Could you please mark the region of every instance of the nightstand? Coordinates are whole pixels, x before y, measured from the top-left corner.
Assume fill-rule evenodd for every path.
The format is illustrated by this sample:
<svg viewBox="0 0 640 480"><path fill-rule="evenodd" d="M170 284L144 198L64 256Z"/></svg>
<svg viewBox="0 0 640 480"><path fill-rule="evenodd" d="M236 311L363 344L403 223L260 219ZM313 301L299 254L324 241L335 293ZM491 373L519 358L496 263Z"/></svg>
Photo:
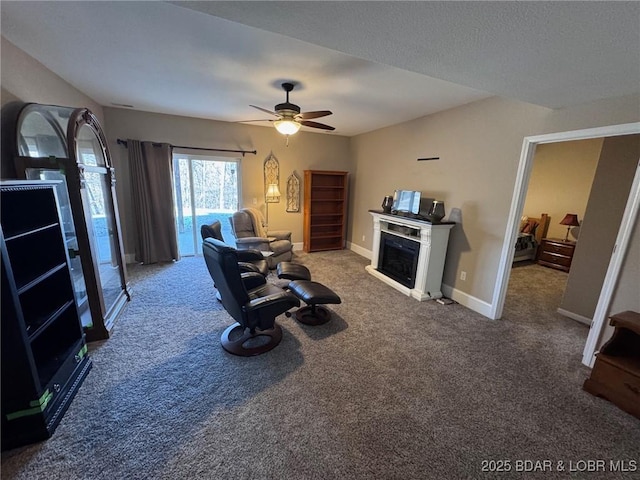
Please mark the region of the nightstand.
<svg viewBox="0 0 640 480"><path fill-rule="evenodd" d="M583 388L588 392L594 395L605 398L629 413L640 419L640 312L625 311L610 317L610 323L615 329L611 339L603 345L596 357L595 364L590 376L585 382Z"/></svg>
<svg viewBox="0 0 640 480"><path fill-rule="evenodd" d="M561 239L549 238L543 238L538 250L537 261L541 265L569 272L576 245L576 242L569 241L565 241Z"/></svg>

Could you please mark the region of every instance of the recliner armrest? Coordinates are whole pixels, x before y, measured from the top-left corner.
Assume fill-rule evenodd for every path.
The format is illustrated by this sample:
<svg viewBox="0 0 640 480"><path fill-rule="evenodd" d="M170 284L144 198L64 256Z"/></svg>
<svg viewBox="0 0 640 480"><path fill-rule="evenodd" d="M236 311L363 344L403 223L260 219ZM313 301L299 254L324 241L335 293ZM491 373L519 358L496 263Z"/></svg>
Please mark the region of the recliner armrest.
<svg viewBox="0 0 640 480"><path fill-rule="evenodd" d="M251 273L253 272L260 273L260 271L258 267L252 263L239 261L238 263L241 273Z"/></svg>
<svg viewBox="0 0 640 480"><path fill-rule="evenodd" d="M260 251L256 249L243 249L241 250L237 250L237 254L239 262L247 262L263 260L265 258Z"/></svg>
<svg viewBox="0 0 640 480"><path fill-rule="evenodd" d="M250 312L271 307L272 307L281 313L291 308L300 306L300 300L290 293L283 290L282 292L277 293L258 298L250 301L244 306L245 311Z"/></svg>
<svg viewBox="0 0 640 480"><path fill-rule="evenodd" d="M251 290L265 284L267 279L259 273L255 272L246 272L241 274L242 282L247 290Z"/></svg>
<svg viewBox="0 0 640 480"><path fill-rule="evenodd" d="M267 236L271 237L275 237L276 240L291 240L291 232L289 231L267 231Z"/></svg>
<svg viewBox="0 0 640 480"><path fill-rule="evenodd" d="M238 250L255 249L261 251L270 251L269 243L268 239L261 237L243 237L236 239L236 243Z"/></svg>

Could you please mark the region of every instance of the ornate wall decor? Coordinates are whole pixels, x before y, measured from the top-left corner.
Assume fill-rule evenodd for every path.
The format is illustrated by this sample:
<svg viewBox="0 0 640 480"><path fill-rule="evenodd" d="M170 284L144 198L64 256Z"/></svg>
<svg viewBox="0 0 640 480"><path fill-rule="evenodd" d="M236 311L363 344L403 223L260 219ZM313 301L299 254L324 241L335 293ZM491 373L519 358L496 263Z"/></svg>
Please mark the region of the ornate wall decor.
<svg viewBox="0 0 640 480"><path fill-rule="evenodd" d="M287 199L286 212L300 212L300 180L294 171L287 179L286 194Z"/></svg>
<svg viewBox="0 0 640 480"><path fill-rule="evenodd" d="M279 203L279 197L267 197L267 192L270 185L274 184L279 186L279 163L275 155L271 152L265 160L263 165L264 171L264 181L265 203Z"/></svg>

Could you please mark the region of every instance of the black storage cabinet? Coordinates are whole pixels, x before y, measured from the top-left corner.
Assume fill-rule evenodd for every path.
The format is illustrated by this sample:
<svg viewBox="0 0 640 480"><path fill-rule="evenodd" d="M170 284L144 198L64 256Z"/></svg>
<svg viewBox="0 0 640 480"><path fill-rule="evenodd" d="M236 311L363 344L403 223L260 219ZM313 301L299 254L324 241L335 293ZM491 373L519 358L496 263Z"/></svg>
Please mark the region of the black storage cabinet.
<svg viewBox="0 0 640 480"><path fill-rule="evenodd" d="M1 243L1 375L2 450L8 449L46 439L52 435L91 367L74 293L67 248L66 249L54 184L50 182L15 181L0 183Z"/></svg>

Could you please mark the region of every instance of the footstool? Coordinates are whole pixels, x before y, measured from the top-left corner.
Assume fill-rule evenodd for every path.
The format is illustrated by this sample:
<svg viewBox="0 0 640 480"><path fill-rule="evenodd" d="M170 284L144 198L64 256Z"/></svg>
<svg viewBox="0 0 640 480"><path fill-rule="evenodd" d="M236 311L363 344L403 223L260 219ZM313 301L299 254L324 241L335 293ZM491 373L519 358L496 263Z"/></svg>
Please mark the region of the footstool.
<svg viewBox="0 0 640 480"><path fill-rule="evenodd" d="M307 325L320 325L329 321L331 317L331 311L320 305L329 304L341 304L341 299L337 294L327 287L317 282L306 280L292 280L289 285L289 291L307 305L293 312L286 312L286 316L292 316L298 321Z"/></svg>

